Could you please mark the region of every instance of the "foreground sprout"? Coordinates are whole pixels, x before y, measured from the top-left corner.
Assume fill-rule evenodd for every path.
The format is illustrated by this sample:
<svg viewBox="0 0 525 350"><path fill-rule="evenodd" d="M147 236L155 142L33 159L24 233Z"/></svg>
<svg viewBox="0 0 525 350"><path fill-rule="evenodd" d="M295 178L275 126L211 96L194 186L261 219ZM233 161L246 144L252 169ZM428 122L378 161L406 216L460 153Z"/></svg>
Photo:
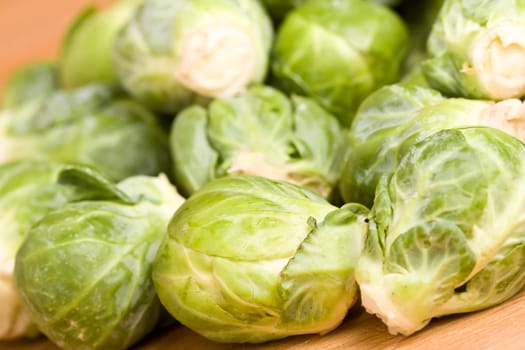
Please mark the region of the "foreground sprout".
<svg viewBox="0 0 525 350"><path fill-rule="evenodd" d="M525 141L525 106L520 100L512 99L499 102L458 98L446 98L437 91L408 84L396 84L379 89L368 97L359 108L349 132L349 146L340 177L340 186L341 194L345 201L359 202L370 207L373 201L375 190L380 177L391 172L409 147L416 142L440 130L454 127L483 125L500 129Z"/></svg>
<svg viewBox="0 0 525 350"><path fill-rule="evenodd" d="M249 84L262 82L266 76L273 31L269 17L258 0L184 0L175 2L170 0L146 0L140 10L118 35L114 53L115 63L119 77L123 85L131 94L154 110L169 113L173 113L195 102L210 98L231 96L243 91Z"/></svg>
<svg viewBox="0 0 525 350"><path fill-rule="evenodd" d="M38 61L18 68L9 78L5 86L0 106L3 108L12 108L34 98L46 96L52 93L60 87L58 69L54 62Z"/></svg>
<svg viewBox="0 0 525 350"><path fill-rule="evenodd" d="M68 201L68 191L56 183L59 171L65 166L58 164L41 161L18 161L0 165L0 221L2 228L0 232L0 301L0 341L8 339L36 336L39 332L30 315L20 300L14 281L15 256L31 226L52 210L60 207Z"/></svg>
<svg viewBox="0 0 525 350"><path fill-rule="evenodd" d="M287 181L304 186L327 198L331 195L338 179L340 159L342 155L344 140L343 132L336 118L328 113L312 100L299 96L288 97L274 88L263 86L254 86L245 93L229 99L217 99L210 104L208 109L198 106L191 107L178 114L173 124L170 137L170 142L174 163L174 177L178 188L185 194L192 194L207 182L215 178L235 174L246 174L263 176L274 179Z"/></svg>
<svg viewBox="0 0 525 350"><path fill-rule="evenodd" d="M421 329L434 317L483 309L505 301L519 291L525 283L525 146L516 138L498 130L486 127L442 130L410 148L391 177L383 177L379 185L371 214L371 223L365 248L356 268L356 279L360 287L362 303L368 312L376 314L384 321L391 333L409 335Z"/></svg>
<svg viewBox="0 0 525 350"><path fill-rule="evenodd" d="M297 334L326 333L339 325L356 299L357 288L353 275L355 263L361 251L367 228L364 217L369 211L362 206L350 204L338 209L321 198L300 187L259 177L233 176L215 180L207 184L184 203L174 215L169 225L168 234L161 246L153 267L153 278L160 300L170 313L183 324L207 338L221 342L261 342Z"/></svg>
<svg viewBox="0 0 525 350"><path fill-rule="evenodd" d="M409 37L405 24L395 12L387 7L359 0L312 0L290 11L277 31L273 52L272 71L275 83L285 91L299 93L313 98L325 108L336 115L343 126L349 126L356 109L365 97L377 88L385 84L392 83L398 79L403 61L408 51Z"/></svg>
<svg viewBox="0 0 525 350"><path fill-rule="evenodd" d="M430 85L447 95L498 100L510 98L519 98L525 95L525 9L519 1L503 0L485 0L481 1L463 0L445 0L428 42L429 53L432 57L423 65L424 73Z"/></svg>
<svg viewBox="0 0 525 350"><path fill-rule="evenodd" d="M168 221L184 199L180 197L164 176L155 177L139 176L130 177L116 185L90 168L69 167L61 172L58 181L70 189L74 199L60 208L44 216L39 222L32 226L16 257L15 270L16 284L24 304L40 330L52 341L64 349L126 349L149 333L158 323L161 307L151 282L151 265L159 245L166 232Z"/></svg>
<svg viewBox="0 0 525 350"><path fill-rule="evenodd" d="M0 112L0 163L18 159L36 158L72 162L80 162L93 165L114 179L120 179L137 174L157 175L160 171L169 171L170 165L168 150L168 136L160 126L154 115L136 102L120 95L106 86L90 85L69 91L57 91L46 97L35 99L14 108Z"/></svg>

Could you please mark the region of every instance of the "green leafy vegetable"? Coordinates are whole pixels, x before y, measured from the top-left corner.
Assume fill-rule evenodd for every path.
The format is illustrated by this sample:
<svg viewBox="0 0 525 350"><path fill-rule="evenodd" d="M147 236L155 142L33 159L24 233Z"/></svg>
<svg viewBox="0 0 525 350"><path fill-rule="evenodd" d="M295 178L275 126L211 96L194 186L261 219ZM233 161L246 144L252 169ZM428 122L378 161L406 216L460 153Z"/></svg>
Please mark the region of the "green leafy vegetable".
<svg viewBox="0 0 525 350"><path fill-rule="evenodd" d="M364 219L369 210L359 205L348 205L339 209L305 189L288 183L250 176L231 176L209 182L185 202L173 216L153 267L153 278L160 300L170 313L183 324L204 336L219 342L261 342L297 334L326 333L341 323L351 305L355 302L357 287L354 282L354 267L363 245L367 227Z"/></svg>
<svg viewBox="0 0 525 350"><path fill-rule="evenodd" d="M325 108L336 115L343 126L349 126L358 106L366 96L380 86L395 82L399 77L403 61L409 49L409 35L406 25L398 15L390 8L360 0L312 0L290 11L277 31L272 60L272 70L274 83L285 91L292 92L312 97Z"/></svg>
<svg viewBox="0 0 525 350"><path fill-rule="evenodd" d="M173 124L170 137L170 143L173 156L175 183L183 193L192 194L207 182L215 178L235 174L246 174L264 176L269 178L287 181L304 186L327 198L331 195L338 179L340 163L345 144L343 132L336 119L312 100L299 96L286 97L283 93L273 88L265 86L254 86L245 93L231 98L214 100L207 109L197 106L186 109L177 115Z"/></svg>
<svg viewBox="0 0 525 350"><path fill-rule="evenodd" d="M57 161L78 162L92 165L112 178L119 180L135 174L157 175L161 172L169 173L171 165L168 149L168 135L160 126L154 115L135 101L121 95L106 86L98 85L88 85L69 91L59 90L47 97L35 99L14 108L5 110L0 113L0 163L18 159L48 159Z"/></svg>
<svg viewBox="0 0 525 350"><path fill-rule="evenodd" d="M496 103L492 101L444 97L438 91L405 83L386 86L371 94L360 107L349 132L349 146L340 177L340 186L341 194L345 201L353 201L362 203L368 207L372 205L376 187L380 177L393 171L408 147L435 132L444 129L465 126L483 125L500 129L525 141L525 110L522 102L514 98Z"/></svg>
<svg viewBox="0 0 525 350"><path fill-rule="evenodd" d="M411 147L401 161L391 177L385 175L380 181L371 214L371 223L365 248L356 268L356 279L360 287L362 303L368 312L376 314L384 321L391 333L412 334L427 325L432 318L444 315L480 310L500 303L517 293L525 283L525 224L524 203L525 145L507 133L488 127L440 130Z"/></svg>
<svg viewBox="0 0 525 350"><path fill-rule="evenodd" d="M38 61L20 67L13 73L9 77L4 88L3 96L1 106L3 108L12 108L34 98L47 96L57 90L60 86L57 67L54 62Z"/></svg>
<svg viewBox="0 0 525 350"><path fill-rule="evenodd" d="M144 5L117 36L114 52L114 61L117 72L123 86L136 98L154 110L169 113L174 113L191 104L217 97L228 97L243 91L249 84L262 82L266 76L273 31L270 19L258 0L184 0L174 2L170 0L148 0Z"/></svg>
<svg viewBox="0 0 525 350"><path fill-rule="evenodd" d="M423 71L430 85L447 95L454 96L500 100L511 98L519 98L525 95L525 24L524 19L525 9L520 2L505 0L484 0L480 1L466 0L445 0L429 37L428 50L431 57L423 64Z"/></svg>
<svg viewBox="0 0 525 350"><path fill-rule="evenodd" d="M154 328L159 320L161 308L151 281L151 266L159 245L165 234L169 219L184 200L175 190L165 177L134 176L114 185L101 175L88 168L70 167L59 174L59 180L65 188L72 188L74 193L80 193L74 186L84 189L85 199L78 197L58 209L47 214L39 222L32 226L16 257L15 266L16 284L23 302L37 326L50 339L63 349L126 349L142 338ZM95 193L103 193L100 199L96 199Z"/></svg>

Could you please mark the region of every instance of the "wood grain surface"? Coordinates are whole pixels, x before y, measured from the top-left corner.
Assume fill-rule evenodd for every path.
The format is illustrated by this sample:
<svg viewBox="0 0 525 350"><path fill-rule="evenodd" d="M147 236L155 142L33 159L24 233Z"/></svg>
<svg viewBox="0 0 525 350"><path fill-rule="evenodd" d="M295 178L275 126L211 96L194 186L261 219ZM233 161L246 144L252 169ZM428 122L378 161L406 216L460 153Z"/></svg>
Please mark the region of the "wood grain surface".
<svg viewBox="0 0 525 350"><path fill-rule="evenodd" d="M479 349L496 350L525 349L525 293L523 292L499 306L472 314L446 317L432 322L428 327L410 337L392 336L378 319L368 314L358 307L352 310L342 325L332 332L323 336L299 336L259 345L249 345L221 344L208 341L184 327L179 325L155 333L133 348L140 350L184 349L191 350L309 350L376 349ZM111 0L0 0L0 93L9 75L18 67L34 60L53 59L57 52L65 29L77 12L89 2L103 6L108 4ZM54 350L59 349L47 340L41 338L33 341L0 342L0 350Z"/></svg>
<svg viewBox="0 0 525 350"><path fill-rule="evenodd" d="M2 93L6 82L10 74L16 69L24 65L37 60L52 60L56 58L62 39L67 27L80 10L91 4L102 8L109 4L112 0L0 0L0 94Z"/></svg>

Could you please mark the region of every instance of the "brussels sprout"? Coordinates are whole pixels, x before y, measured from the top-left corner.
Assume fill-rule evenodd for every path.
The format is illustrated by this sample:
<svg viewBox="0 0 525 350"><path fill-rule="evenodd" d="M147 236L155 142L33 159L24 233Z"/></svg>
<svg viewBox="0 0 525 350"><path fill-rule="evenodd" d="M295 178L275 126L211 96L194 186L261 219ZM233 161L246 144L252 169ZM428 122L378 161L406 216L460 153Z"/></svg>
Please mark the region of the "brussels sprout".
<svg viewBox="0 0 525 350"><path fill-rule="evenodd" d="M391 333L411 334L427 325L432 318L444 315L475 311L501 303L519 291L525 283L525 145L516 138L499 130L487 127L472 127L461 129L447 129L434 134L411 147L391 177L384 176L380 182L371 215L371 223L365 248L354 273L361 291L361 300L368 312L376 314L384 321Z"/></svg>
<svg viewBox="0 0 525 350"><path fill-rule="evenodd" d="M168 136L151 113L141 106L128 98L120 96L108 87L99 85L89 85L70 91L58 91L45 98L34 99L15 108L6 110L0 113L0 163L15 159L34 158L80 162L95 166L112 178L118 180L137 174L157 175L160 171L170 171L170 162Z"/></svg>
<svg viewBox="0 0 525 350"><path fill-rule="evenodd" d="M174 121L170 136L170 143L173 157L175 182L183 194L192 194L207 182L215 178L235 174L244 174L257 175L290 182L304 186L327 198L331 195L339 176L339 168L343 150L344 134L336 118L325 111L315 101L299 96L287 97L276 89L265 86L253 86L247 92L228 99L216 99L210 104L208 109L198 106L189 107L177 115Z"/></svg>
<svg viewBox="0 0 525 350"><path fill-rule="evenodd" d="M14 283L14 275L15 257L17 252L32 225L49 212L64 205L68 199L68 193L65 188L56 184L59 172L64 166L60 164L41 161L27 161L11 162L7 164L0 165L0 221L2 228L0 232L0 301L0 340L35 336L40 333L21 301Z"/></svg>
<svg viewBox="0 0 525 350"><path fill-rule="evenodd" d="M216 97L228 97L243 91L247 85L263 81L266 76L273 30L270 18L258 0L146 0L140 10L117 36L114 54L114 60L118 75L123 85L131 94L154 110L169 113L174 113L191 104Z"/></svg>
<svg viewBox="0 0 525 350"><path fill-rule="evenodd" d="M349 150L343 163L340 184L341 195L345 201L355 201L370 207L373 201L375 190L380 177L392 171L409 146L439 130L463 126L489 126L503 130L525 141L525 107L522 102L516 99L505 100L497 103L484 100L472 100L461 98L447 98L434 90L407 84L397 84L378 89L363 102L358 111L349 132Z"/></svg>
<svg viewBox="0 0 525 350"><path fill-rule="evenodd" d="M431 86L450 96L456 96L500 100L510 98L518 98L525 95L525 8L519 1L503 0L445 0L428 40L428 49L431 56L424 64L424 73Z"/></svg>
<svg viewBox="0 0 525 350"><path fill-rule="evenodd" d="M1 106L3 108L11 108L23 103L26 101L37 97L46 96L58 89L60 85L58 75L57 65L53 62L40 61L28 64L21 67L9 76L9 78L5 86Z"/></svg>
<svg viewBox="0 0 525 350"><path fill-rule="evenodd" d="M16 256L15 265L16 284L23 302L39 329L52 341L63 349L126 349L142 338L155 327L158 322L161 308L151 281L151 266L159 245L166 232L169 220L183 200L165 177L132 176L115 185L93 170L70 166L60 173L58 181L66 187L72 187L76 195L75 200L46 215L32 227Z"/></svg>
<svg viewBox="0 0 525 350"><path fill-rule="evenodd" d="M118 31L123 27L143 1L141 0L117 0L106 8L99 10L92 5L85 8L70 25L62 44L59 61L60 77L63 85L68 88L80 86L93 83L118 84L117 78L112 59L113 44Z"/></svg>
<svg viewBox="0 0 525 350"><path fill-rule="evenodd" d="M349 126L357 107L367 95L380 86L397 80L409 46L409 35L405 24L395 12L387 7L358 0L311 0L291 11L278 29L273 52L272 70L274 83L286 92L294 92L311 97L338 117L342 125Z"/></svg>
<svg viewBox="0 0 525 350"><path fill-rule="evenodd" d="M209 182L185 202L174 215L168 227L168 233L160 247L153 268L153 280L161 302L178 321L209 339L221 342L261 342L297 334L325 333L339 325L356 299L357 289L353 275L355 264L363 246L367 228L365 217L369 210L359 205L349 204L339 209L304 188L287 183L254 176L231 176Z"/></svg>

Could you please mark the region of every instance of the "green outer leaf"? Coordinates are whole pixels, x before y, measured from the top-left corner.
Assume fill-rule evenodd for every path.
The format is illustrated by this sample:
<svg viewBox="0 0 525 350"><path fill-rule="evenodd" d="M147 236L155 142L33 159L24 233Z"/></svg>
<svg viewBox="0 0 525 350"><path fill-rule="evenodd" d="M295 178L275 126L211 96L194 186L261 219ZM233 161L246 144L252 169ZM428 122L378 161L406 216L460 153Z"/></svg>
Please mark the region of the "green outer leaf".
<svg viewBox="0 0 525 350"><path fill-rule="evenodd" d="M462 68L464 61L458 59L450 53L443 54L443 55L429 58L423 61L421 67L423 75L430 86L448 96L453 96L468 97L474 99L491 99L491 97L479 83L477 76L464 74L462 72Z"/></svg>
<svg viewBox="0 0 525 350"><path fill-rule="evenodd" d="M282 337L277 327L280 300L276 285L279 273L286 261L253 262L231 260L199 252L186 247L175 240L170 239L161 246L153 270L153 280L161 302L178 321L202 335L213 340L223 342L256 342L268 340L269 337ZM228 285L225 280L233 285Z"/></svg>
<svg viewBox="0 0 525 350"><path fill-rule="evenodd" d="M399 214L394 214L394 221L391 227L392 232L399 234L406 231L412 226L417 226L423 223L443 220L451 223L464 232L469 232L482 216L487 203L487 193L493 176L480 166L483 160L465 139L461 132L439 132L431 136L428 142L423 141L410 150L399 164L390 182L390 189L392 200L392 205ZM391 233L387 242L388 245L397 237Z"/></svg>
<svg viewBox="0 0 525 350"><path fill-rule="evenodd" d="M368 214L368 209L355 204L348 204L339 209L335 210L327 215L322 222L316 225L301 244L293 258L288 263L282 273L281 292L284 303L281 319L288 329L296 329L303 333L326 332L340 324L357 297L357 285L354 280L354 270L363 247L367 231L367 224L365 219Z"/></svg>
<svg viewBox="0 0 525 350"><path fill-rule="evenodd" d="M289 140L293 132L293 123L291 103L287 97L277 90L264 86L255 86L245 93L229 99L216 99L209 107L208 127L207 132L211 146L218 151L223 162L220 166L225 175L234 164L236 153L246 151L262 154L265 161L278 165L284 164L288 160L290 151Z"/></svg>
<svg viewBox="0 0 525 350"><path fill-rule="evenodd" d="M334 207L320 197L305 189L287 183L279 182L260 177L244 176L231 176L212 180L191 196L181 207L178 213L172 220L169 227L169 236L187 247L210 255L239 260L256 261L291 257L308 230L307 220L309 216L321 218Z"/></svg>
<svg viewBox="0 0 525 350"><path fill-rule="evenodd" d="M133 201L127 194L118 189L118 187L108 179L101 174L94 168L81 165L65 166L64 169L60 171L58 178L58 183L62 185L69 185L75 192L75 196L76 200L104 199L111 200L120 200L126 203L131 204Z"/></svg>
<svg viewBox="0 0 525 350"><path fill-rule="evenodd" d="M230 176L211 181L188 199L173 216L168 229L168 234L160 247L153 269L153 279L161 302L177 320L205 337L222 342L262 342L304 332L305 325L290 324L282 315L284 304L280 290L281 272L296 253L298 247L312 229L309 223L312 217L319 221L336 208L321 198L300 187L259 177L245 176ZM342 215L333 215L314 236L331 234L328 228L334 226L337 233L342 234L342 222L353 222L361 210L349 211ZM319 259L333 262L334 269L328 272L341 277L345 281L349 279L341 265L345 259L335 261L319 255ZM357 249L359 240L357 231L365 225L356 225L356 237L350 236L340 248L345 250L349 245ZM298 260L306 259L303 255L316 255L315 251L304 248ZM343 292L341 304L347 305L350 296ZM326 331L332 326L335 321L325 318ZM315 330L321 332L322 321L318 320ZM294 264L294 271L298 271L298 266ZM342 314L334 311L337 318Z"/></svg>
<svg viewBox="0 0 525 350"><path fill-rule="evenodd" d="M292 138L293 146L297 153L290 176L293 179L297 179L297 183L322 195L326 198L330 198L339 179L343 155L347 141L343 130L336 119L311 99L295 95L292 99L294 111L294 134Z"/></svg>
<svg viewBox="0 0 525 350"><path fill-rule="evenodd" d="M205 108L198 106L194 106L186 109L177 115L173 122L170 133L170 147L174 168L173 172L175 181L179 190L185 195L188 196L195 192L206 183L216 177L216 171L218 160L218 154L212 147L209 142L207 134L207 114Z"/></svg>
<svg viewBox="0 0 525 350"><path fill-rule="evenodd" d="M522 238L517 245L513 236L505 244L500 251L487 266L472 278L465 287L465 292L461 293L456 293L446 304L439 308L439 314L448 314L462 312L470 312L490 307L501 303L512 297L521 290L525 284L525 273L523 267L525 264L525 250Z"/></svg>

